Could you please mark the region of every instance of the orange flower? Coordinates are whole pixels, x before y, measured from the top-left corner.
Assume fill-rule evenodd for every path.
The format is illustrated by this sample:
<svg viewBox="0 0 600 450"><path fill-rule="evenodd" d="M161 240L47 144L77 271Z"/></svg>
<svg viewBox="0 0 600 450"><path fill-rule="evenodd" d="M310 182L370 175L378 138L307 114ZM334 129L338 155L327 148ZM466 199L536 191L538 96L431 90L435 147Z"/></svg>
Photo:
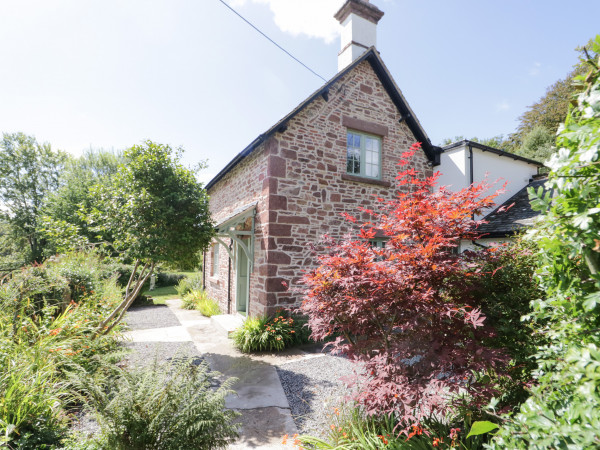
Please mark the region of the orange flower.
<svg viewBox="0 0 600 450"><path fill-rule="evenodd" d="M381 439L384 445L388 445L388 440L382 435L377 436Z"/></svg>
<svg viewBox="0 0 600 450"><path fill-rule="evenodd" d="M282 441L282 445L287 445L288 434L285 434L283 437Z"/></svg>

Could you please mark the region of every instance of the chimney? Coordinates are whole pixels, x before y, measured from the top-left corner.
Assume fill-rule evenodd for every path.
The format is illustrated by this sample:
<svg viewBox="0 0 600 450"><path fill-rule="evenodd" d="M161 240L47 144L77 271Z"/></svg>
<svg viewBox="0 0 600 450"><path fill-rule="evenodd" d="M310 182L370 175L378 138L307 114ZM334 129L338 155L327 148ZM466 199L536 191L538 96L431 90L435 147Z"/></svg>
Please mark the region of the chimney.
<svg viewBox="0 0 600 450"><path fill-rule="evenodd" d="M359 57L369 48L376 45L376 26L384 13L366 0L347 0L344 4L334 16L340 23L342 27L341 34L341 50L338 56L338 72L346 67Z"/></svg>

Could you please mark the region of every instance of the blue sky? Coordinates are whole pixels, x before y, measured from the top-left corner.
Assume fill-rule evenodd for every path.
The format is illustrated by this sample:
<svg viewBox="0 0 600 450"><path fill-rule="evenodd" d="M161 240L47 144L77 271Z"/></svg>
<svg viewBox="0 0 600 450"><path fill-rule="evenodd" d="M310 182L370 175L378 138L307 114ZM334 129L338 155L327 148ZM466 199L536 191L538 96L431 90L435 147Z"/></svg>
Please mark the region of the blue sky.
<svg viewBox="0 0 600 450"><path fill-rule="evenodd" d="M206 182L250 142L298 104L323 83L251 29L217 0L13 0L0 1L0 132L24 131L57 148L76 154L90 147L122 149L146 139L184 147L187 164L208 160L209 166L202 177ZM434 144L457 135L483 138L512 132L525 108L539 99L549 85L566 75L578 59L573 49L599 32L600 1L582 0L575 3L546 0L410 0L371 0L386 13L378 27L378 51ZM327 79L336 74L339 40L332 14L344 0L228 0L235 8L285 48Z"/></svg>

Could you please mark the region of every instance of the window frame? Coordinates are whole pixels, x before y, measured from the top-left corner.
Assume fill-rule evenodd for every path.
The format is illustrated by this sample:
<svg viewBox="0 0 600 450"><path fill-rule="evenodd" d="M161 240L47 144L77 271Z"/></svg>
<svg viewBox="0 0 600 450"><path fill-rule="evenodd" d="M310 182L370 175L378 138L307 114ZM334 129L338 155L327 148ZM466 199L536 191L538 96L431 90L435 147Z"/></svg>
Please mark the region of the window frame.
<svg viewBox="0 0 600 450"><path fill-rule="evenodd" d="M345 161L346 169L345 173L348 175L363 178L369 180L382 180L382 169L383 137L378 135L361 131L351 128L346 128L346 156ZM351 133L360 137L360 173L348 172L348 149L349 148L348 141L348 135ZM378 176L376 177L366 175L366 168L367 164L366 159L366 138L370 138L376 140L379 146L378 159Z"/></svg>
<svg viewBox="0 0 600 450"><path fill-rule="evenodd" d="M384 237L386 238L373 238L369 240L370 245L373 247L382 249L385 248L390 238L388 237Z"/></svg>
<svg viewBox="0 0 600 450"><path fill-rule="evenodd" d="M212 245L212 258L211 273L211 277L216 278L218 277L219 273L219 244L218 242Z"/></svg>

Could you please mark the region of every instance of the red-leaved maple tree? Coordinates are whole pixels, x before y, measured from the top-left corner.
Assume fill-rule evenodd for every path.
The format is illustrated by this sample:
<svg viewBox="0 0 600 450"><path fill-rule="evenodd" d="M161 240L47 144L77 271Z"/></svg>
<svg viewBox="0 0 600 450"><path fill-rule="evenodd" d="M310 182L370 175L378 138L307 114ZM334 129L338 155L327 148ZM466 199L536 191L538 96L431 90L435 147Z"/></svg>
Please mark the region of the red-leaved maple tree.
<svg viewBox="0 0 600 450"><path fill-rule="evenodd" d="M497 193L487 195L490 186L483 182L455 193L442 188L434 191L439 174L423 179L410 167L409 160L421 145L416 143L400 162L401 169L397 177L398 193L393 200L378 199L378 211L361 210L370 215L371 221L359 224L355 217L347 215L346 219L361 227L357 237L345 239L338 243L328 240L326 252L318 257L319 266L305 275L303 281L307 288L301 307L302 312L308 315L313 337L318 340L334 335L340 336L331 343L333 349L364 365L364 373L359 380L360 390L357 399L369 414L394 413L401 416L404 423L413 423L432 413L445 411L451 394L466 393L472 401L484 401L490 390L475 386L473 374L493 368L500 374L508 358L501 350L485 347L482 343L494 333L486 325L471 283L479 269L456 251L460 239L478 239L477 227L482 222L472 218L491 206ZM371 242L377 231L388 238L384 248L374 247Z"/></svg>

